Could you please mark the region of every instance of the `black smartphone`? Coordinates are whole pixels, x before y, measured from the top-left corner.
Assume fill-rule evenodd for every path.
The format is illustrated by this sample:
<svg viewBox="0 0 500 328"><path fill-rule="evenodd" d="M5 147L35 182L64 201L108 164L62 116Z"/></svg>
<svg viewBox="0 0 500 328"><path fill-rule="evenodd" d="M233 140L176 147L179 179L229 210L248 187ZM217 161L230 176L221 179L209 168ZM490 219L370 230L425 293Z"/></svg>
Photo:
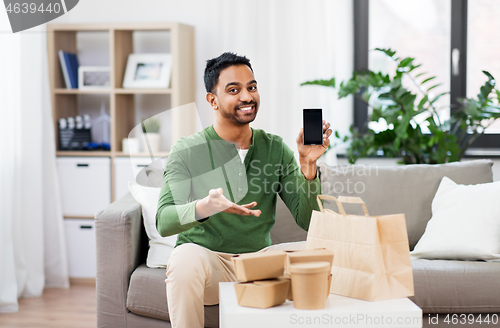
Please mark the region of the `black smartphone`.
<svg viewBox="0 0 500 328"><path fill-rule="evenodd" d="M323 144L323 134L322 113L322 109L318 108L313 109L303 109L303 145L319 145Z"/></svg>

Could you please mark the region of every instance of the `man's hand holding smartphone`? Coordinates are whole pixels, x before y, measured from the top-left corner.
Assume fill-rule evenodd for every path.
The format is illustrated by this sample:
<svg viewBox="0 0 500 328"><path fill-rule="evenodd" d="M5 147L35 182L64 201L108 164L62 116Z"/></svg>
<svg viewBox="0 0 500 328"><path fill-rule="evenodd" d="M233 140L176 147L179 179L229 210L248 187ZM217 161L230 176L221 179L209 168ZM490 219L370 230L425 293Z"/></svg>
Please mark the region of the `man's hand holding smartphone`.
<svg viewBox="0 0 500 328"><path fill-rule="evenodd" d="M319 157L323 155L330 143L329 137L333 134L329 123L322 119L321 109L304 109L304 124L296 140L299 154L299 161L301 166L301 170L307 180L313 180L316 176L316 162Z"/></svg>

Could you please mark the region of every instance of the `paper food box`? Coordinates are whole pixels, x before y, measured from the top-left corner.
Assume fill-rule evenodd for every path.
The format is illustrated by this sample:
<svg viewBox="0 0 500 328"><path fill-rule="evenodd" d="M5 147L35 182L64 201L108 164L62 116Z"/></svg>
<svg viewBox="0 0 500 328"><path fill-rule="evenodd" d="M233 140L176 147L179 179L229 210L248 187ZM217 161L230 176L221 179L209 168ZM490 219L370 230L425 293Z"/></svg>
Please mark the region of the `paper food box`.
<svg viewBox="0 0 500 328"><path fill-rule="evenodd" d="M278 278L276 279L264 280L242 283L238 283L234 284L238 303L241 306L260 308L267 308L284 303L286 301L289 289L291 284L289 279Z"/></svg>
<svg viewBox="0 0 500 328"><path fill-rule="evenodd" d="M276 278L282 276L284 273L284 269L286 253L279 251L269 251L271 252L253 253L236 255L232 257L232 260L234 267L236 277L239 282L244 282Z"/></svg>
<svg viewBox="0 0 500 328"><path fill-rule="evenodd" d="M290 273L289 268L290 264L306 262L329 262L331 266L333 262L333 255L334 257L333 251L322 248L313 249L298 251L286 251L287 256L286 265L286 272Z"/></svg>
<svg viewBox="0 0 500 328"><path fill-rule="evenodd" d="M280 278L285 279L286 279L290 281L290 285L287 295L287 300L293 300L292 286L291 283L291 275L288 273L286 274L282 277Z"/></svg>

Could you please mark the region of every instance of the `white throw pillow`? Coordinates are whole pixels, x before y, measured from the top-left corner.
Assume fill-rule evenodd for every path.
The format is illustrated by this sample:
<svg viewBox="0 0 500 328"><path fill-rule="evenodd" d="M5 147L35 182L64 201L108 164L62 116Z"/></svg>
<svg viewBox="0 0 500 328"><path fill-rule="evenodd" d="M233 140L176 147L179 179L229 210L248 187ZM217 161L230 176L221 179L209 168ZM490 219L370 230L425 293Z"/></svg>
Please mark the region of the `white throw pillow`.
<svg viewBox="0 0 500 328"><path fill-rule="evenodd" d="M432 217L427 224L425 232L411 253L413 258L461 260L500 260L500 182L471 185L459 185L447 177L443 177L432 203Z"/></svg>
<svg viewBox="0 0 500 328"><path fill-rule="evenodd" d="M166 267L171 253L175 246L177 239L177 235L162 237L156 229L156 216L160 190L161 188L148 187L142 186L133 181L129 181L128 184L129 189L134 198L141 204L144 221L145 230L149 238L149 249L146 263L148 267L155 268Z"/></svg>

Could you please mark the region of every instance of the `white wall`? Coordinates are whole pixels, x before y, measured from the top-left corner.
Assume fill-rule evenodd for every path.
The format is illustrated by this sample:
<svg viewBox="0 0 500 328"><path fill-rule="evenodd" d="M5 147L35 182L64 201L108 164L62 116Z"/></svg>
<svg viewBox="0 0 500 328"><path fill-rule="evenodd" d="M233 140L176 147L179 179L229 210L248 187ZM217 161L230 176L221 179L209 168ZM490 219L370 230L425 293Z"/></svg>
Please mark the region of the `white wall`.
<svg viewBox="0 0 500 328"><path fill-rule="evenodd" d="M217 56L226 51L232 51L250 57L258 81L261 97L261 106L258 117L252 126L281 136L295 150L295 138L302 123L301 109L307 107L324 107L325 117L338 129L346 133L352 122L351 99L338 101L334 90L315 86L299 87L300 82L319 78L328 79L334 76L346 79L350 77L352 69L352 0L339 1L319 0L304 1L300 0L257 0L251 1L207 0L148 0L142 1L128 0L80 1L73 10L52 22L55 23L141 22L156 22L175 21L195 26L196 36L196 101L204 127L213 123L213 112L206 102L203 81L203 72L206 60Z"/></svg>

